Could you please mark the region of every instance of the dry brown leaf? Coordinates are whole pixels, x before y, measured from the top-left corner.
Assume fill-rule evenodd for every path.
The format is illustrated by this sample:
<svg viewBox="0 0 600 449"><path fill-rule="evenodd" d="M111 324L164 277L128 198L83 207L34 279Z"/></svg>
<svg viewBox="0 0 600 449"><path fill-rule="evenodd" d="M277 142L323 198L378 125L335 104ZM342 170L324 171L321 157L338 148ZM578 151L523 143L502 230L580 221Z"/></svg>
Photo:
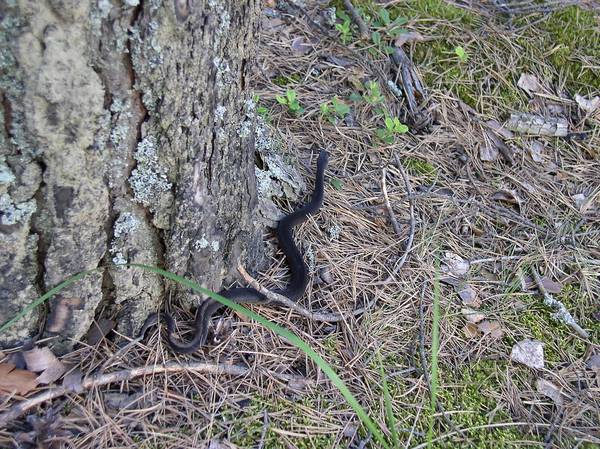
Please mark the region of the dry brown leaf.
<svg viewBox="0 0 600 449"><path fill-rule="evenodd" d="M455 289L461 299L463 304L470 307L475 308L479 308L481 304L481 300L479 299L477 294L475 290L468 284L464 284L455 288Z"/></svg>
<svg viewBox="0 0 600 449"><path fill-rule="evenodd" d="M523 364L531 368L537 369L541 369L545 367L544 356L543 343L536 340L526 339L515 344L512 349L510 357L513 361Z"/></svg>
<svg viewBox="0 0 600 449"><path fill-rule="evenodd" d="M590 369L591 369L597 372L596 373L600 374L600 354L595 354L590 357L586 363L586 366Z"/></svg>
<svg viewBox="0 0 600 449"><path fill-rule="evenodd" d="M479 336L480 332L477 326L478 325L468 322L464 325L463 331L466 337L471 339Z"/></svg>
<svg viewBox="0 0 600 449"><path fill-rule="evenodd" d="M461 311L467 321L474 324L478 323L485 319L485 314L482 313L478 311L468 308L462 308Z"/></svg>
<svg viewBox="0 0 600 449"><path fill-rule="evenodd" d="M525 91L529 94L540 92L543 90L536 76L529 74L521 74L521 75L517 83L517 86Z"/></svg>
<svg viewBox="0 0 600 449"><path fill-rule="evenodd" d="M581 109L587 113L591 114L600 108L600 97L596 96L590 99L576 94L575 96L575 100Z"/></svg>
<svg viewBox="0 0 600 449"><path fill-rule="evenodd" d="M470 266L469 261L464 259L458 255L451 252L446 252L443 260L441 268L442 272L450 274L457 277L461 276L467 273Z"/></svg>
<svg viewBox="0 0 600 449"><path fill-rule="evenodd" d="M412 32L401 33L394 43L396 47L401 47L405 44L411 42L421 42L425 40L424 36L418 32L414 31L410 31Z"/></svg>
<svg viewBox="0 0 600 449"><path fill-rule="evenodd" d="M291 46L292 50L297 54L303 55L312 52L314 49L314 44L303 37L297 37L292 41Z"/></svg>
<svg viewBox="0 0 600 449"><path fill-rule="evenodd" d="M44 347L42 348L35 348L29 351L22 352L24 357L29 371L38 372L42 372L37 379L37 381L42 384L48 384L54 382L64 374L65 370L64 364L58 360L49 348Z"/></svg>
<svg viewBox="0 0 600 449"><path fill-rule="evenodd" d="M500 190L491 195L491 200L502 201L511 204L517 205L520 208L522 201L514 191L504 190Z"/></svg>
<svg viewBox="0 0 600 449"><path fill-rule="evenodd" d="M34 389L38 385L37 376L36 374L26 370L16 369L14 364L10 363L0 363L0 392L11 393L16 392L21 395L25 395Z"/></svg>
<svg viewBox="0 0 600 449"><path fill-rule="evenodd" d="M514 137L514 133L508 129L502 124L496 120L492 119L485 122L485 124L499 136L505 139L511 139Z"/></svg>
<svg viewBox="0 0 600 449"><path fill-rule="evenodd" d="M554 281L546 277L542 277L542 284L548 293L555 294L559 294L563 288L562 284ZM524 276L522 279L522 289L525 291L535 289L537 289L537 285L531 276Z"/></svg>
<svg viewBox="0 0 600 449"><path fill-rule="evenodd" d="M552 382L541 378L536 380L536 387L538 392L548 397L558 406L563 406L564 400L561 394L561 388Z"/></svg>
<svg viewBox="0 0 600 449"><path fill-rule="evenodd" d="M489 336L493 339L499 339L503 337L504 333L499 322L492 320L485 320L480 322L477 326L479 331L485 336Z"/></svg>
<svg viewBox="0 0 600 449"><path fill-rule="evenodd" d="M544 159L543 155L545 147L544 146L540 141L534 140L529 147L529 152L533 161L536 162L540 163L544 161Z"/></svg>
<svg viewBox="0 0 600 449"><path fill-rule="evenodd" d="M67 389L71 391L78 391L81 387L82 380L83 376L79 368L75 368L70 371L66 373L63 379L63 386Z"/></svg>

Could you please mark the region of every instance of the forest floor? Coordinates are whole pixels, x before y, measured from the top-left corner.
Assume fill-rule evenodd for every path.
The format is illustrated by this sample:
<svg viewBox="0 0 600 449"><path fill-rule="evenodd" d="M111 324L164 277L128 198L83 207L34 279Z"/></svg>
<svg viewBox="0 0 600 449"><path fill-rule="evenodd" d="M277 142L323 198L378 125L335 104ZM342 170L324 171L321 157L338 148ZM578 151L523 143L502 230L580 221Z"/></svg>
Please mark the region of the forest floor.
<svg viewBox="0 0 600 449"><path fill-rule="evenodd" d="M308 187L298 203L310 193L318 149L330 152L324 206L295 233L316 279L301 302L308 309L345 314L339 323L318 322L281 308L253 307L260 314L293 331L327 360L394 445L403 448L440 447L598 447L600 430L600 105L600 39L600 20L585 5L541 12L529 1L509 15L484 7L484 2L404 1L354 2L369 30L364 38L339 1L336 28L328 2L302 2L302 7L275 8L275 2L265 2L253 87L264 134L257 141L258 158L265 169L269 152L280 152L283 164L297 166ZM217 336L202 356L180 357L250 367L241 377L194 372L161 373L133 380L121 386L104 386L55 403L66 424L72 420L64 409L79 410L77 426L86 433L72 447L206 448L276 448L380 448L338 390L302 351L258 324L232 313L217 322ZM90 370L111 359L110 368L150 365L173 358L156 333L144 348L132 349L126 360L112 357L113 347L69 355ZM424 87L416 92L417 108L411 111L389 55L396 45L406 53ZM281 254L273 251L271 267L257 278L268 286L283 279L288 271ZM551 131L542 136L531 126L531 116L520 115L520 129L508 130L511 114L535 113ZM563 304L577 326L557 320L548 296ZM384 378L391 397L391 410L386 408ZM353 316L350 312L369 303L366 312ZM393 443L391 425L397 430L398 441ZM547 291L546 303L538 285Z"/></svg>

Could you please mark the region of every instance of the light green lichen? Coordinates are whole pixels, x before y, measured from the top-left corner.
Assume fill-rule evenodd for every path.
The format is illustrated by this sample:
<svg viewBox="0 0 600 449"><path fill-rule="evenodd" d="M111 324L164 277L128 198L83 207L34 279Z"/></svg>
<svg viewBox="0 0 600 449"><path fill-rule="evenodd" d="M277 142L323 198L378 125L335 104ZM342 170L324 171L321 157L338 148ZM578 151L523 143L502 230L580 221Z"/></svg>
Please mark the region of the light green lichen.
<svg viewBox="0 0 600 449"><path fill-rule="evenodd" d="M137 167L132 171L129 181L134 193L135 200L154 211L158 201L162 193L170 190L173 184L168 181L166 169L159 164L158 154L156 146L156 141L154 137L148 136L143 139L138 145L137 149L134 154L134 158L138 163Z"/></svg>

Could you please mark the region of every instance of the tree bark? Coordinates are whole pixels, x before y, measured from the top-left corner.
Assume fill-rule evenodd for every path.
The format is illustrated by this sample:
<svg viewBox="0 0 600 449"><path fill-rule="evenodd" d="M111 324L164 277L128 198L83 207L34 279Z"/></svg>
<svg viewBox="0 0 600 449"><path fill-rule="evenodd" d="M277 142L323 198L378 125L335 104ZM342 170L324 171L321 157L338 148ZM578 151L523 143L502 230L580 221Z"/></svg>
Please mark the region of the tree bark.
<svg viewBox="0 0 600 449"><path fill-rule="evenodd" d="M159 265L217 290L225 279L230 280L239 259L245 256L251 265L261 260L261 239L255 225L256 185L254 170L254 107L245 90L257 33L259 1L137 0L82 2L74 0L21 0L0 3L0 94L2 99L0 145L0 320L3 324L42 293L77 272L115 263L140 263ZM121 332L134 334L147 315L161 306L168 288L158 276L138 270L109 267L98 271L52 298L46 309L35 310L0 337L2 347L22 343L44 329L43 335L60 335L54 345L63 352L82 339L95 318L113 318Z"/></svg>

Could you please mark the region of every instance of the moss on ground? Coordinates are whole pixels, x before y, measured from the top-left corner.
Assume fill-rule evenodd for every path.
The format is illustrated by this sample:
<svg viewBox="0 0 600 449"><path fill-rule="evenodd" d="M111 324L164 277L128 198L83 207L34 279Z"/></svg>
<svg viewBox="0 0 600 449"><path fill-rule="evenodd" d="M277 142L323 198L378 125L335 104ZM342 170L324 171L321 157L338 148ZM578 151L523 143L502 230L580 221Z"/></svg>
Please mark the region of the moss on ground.
<svg viewBox="0 0 600 449"><path fill-rule="evenodd" d="M240 447L254 447L261 438L263 431L263 414L265 410L269 417L269 425L265 434L263 448L268 449L284 449L289 447L279 434L271 429L276 428L296 435L302 433L306 427L318 428L323 426L322 417L314 418L308 411L313 410L317 416L317 410L321 411L330 407L330 403L322 398L306 396L296 402L283 398L279 398L273 401L267 402L260 398L254 398L241 411L227 410L221 413L221 419L231 420L228 426L228 440ZM336 434L332 432L328 434L313 434L309 437L304 438L293 436L294 445L299 449L320 449L334 446ZM284 416L284 419L279 420L277 416Z"/></svg>

